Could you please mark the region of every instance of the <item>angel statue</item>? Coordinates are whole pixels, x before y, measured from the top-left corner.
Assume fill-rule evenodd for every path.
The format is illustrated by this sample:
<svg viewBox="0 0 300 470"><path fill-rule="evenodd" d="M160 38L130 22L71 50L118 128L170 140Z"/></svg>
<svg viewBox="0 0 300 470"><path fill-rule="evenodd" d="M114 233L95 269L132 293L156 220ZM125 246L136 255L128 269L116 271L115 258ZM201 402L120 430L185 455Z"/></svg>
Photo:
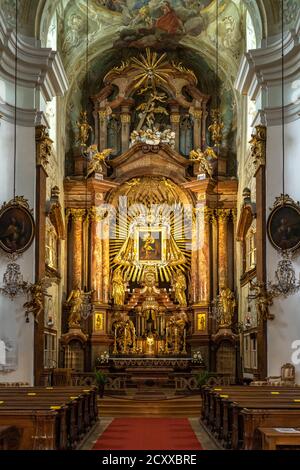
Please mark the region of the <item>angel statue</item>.
<svg viewBox="0 0 300 470"><path fill-rule="evenodd" d="M175 292L175 297L177 301L181 307L186 307L187 305L186 293L185 292L187 287L186 280L184 273L180 270L178 269L176 272L172 281L172 285Z"/></svg>
<svg viewBox="0 0 300 470"><path fill-rule="evenodd" d="M217 156L214 151L211 147L207 147L207 148L203 153L200 148L196 150L192 150L189 155L190 159L191 160L199 162L199 173L203 172L207 175L208 175L210 179L213 179L213 172L214 170L212 165L212 161L217 159Z"/></svg>
<svg viewBox="0 0 300 470"><path fill-rule="evenodd" d="M219 326L222 328L226 327L230 327L232 323L234 314L234 310L236 305L236 301L234 295L234 293L228 288L222 288L220 293L221 313L219 321Z"/></svg>
<svg viewBox="0 0 300 470"><path fill-rule="evenodd" d="M93 128L89 125L87 115L87 111L82 111L80 114L80 120L76 122L76 125L78 129L78 144L81 146L85 147L87 142L88 142L92 129Z"/></svg>
<svg viewBox="0 0 300 470"><path fill-rule="evenodd" d="M114 272L112 279L112 297L114 300L114 304L120 306L124 305L125 299L125 284L123 278L122 271L121 273L121 269L119 266Z"/></svg>
<svg viewBox="0 0 300 470"><path fill-rule="evenodd" d="M251 296L255 301L257 310L259 317L259 321L261 322L274 319L274 315L270 313L269 308L273 303L274 292L268 290L263 282L256 282L250 281L250 291L254 292Z"/></svg>
<svg viewBox="0 0 300 470"><path fill-rule="evenodd" d="M25 310L26 322L29 323L29 313L33 314L35 322L38 323L39 316L43 310L44 306L44 296L53 297L47 293L47 288L51 286L51 281L45 278L39 281L34 284L29 284L27 291L29 297L28 301L24 303L23 307Z"/></svg>
<svg viewBox="0 0 300 470"><path fill-rule="evenodd" d="M85 300L86 296L90 296L93 292L84 292L80 289L80 285L78 283L75 288L70 293L68 297L66 302L69 307L70 305L70 312L68 320L68 324L69 328L80 328L81 320L84 309Z"/></svg>
<svg viewBox="0 0 300 470"><path fill-rule="evenodd" d="M88 164L86 179L94 173L103 173L103 163L107 168L106 160L110 155L112 153L113 149L107 148L109 149L105 149L101 152L98 151L97 145L91 145L87 150L88 154L91 155L91 159Z"/></svg>

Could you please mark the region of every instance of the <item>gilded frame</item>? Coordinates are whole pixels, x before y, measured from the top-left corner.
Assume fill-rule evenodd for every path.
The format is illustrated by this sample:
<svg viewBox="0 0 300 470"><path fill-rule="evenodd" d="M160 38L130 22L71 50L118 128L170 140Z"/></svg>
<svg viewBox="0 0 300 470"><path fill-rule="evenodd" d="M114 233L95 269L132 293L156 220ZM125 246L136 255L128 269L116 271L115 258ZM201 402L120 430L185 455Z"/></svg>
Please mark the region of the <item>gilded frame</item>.
<svg viewBox="0 0 300 470"><path fill-rule="evenodd" d="M294 252L300 248L300 208L299 203L297 203L287 195L281 195L280 197L276 198L275 203L268 218L267 225L267 233L270 242L275 249L280 252Z"/></svg>
<svg viewBox="0 0 300 470"><path fill-rule="evenodd" d="M34 240L35 232L35 224L32 212L29 207L27 200L22 197L17 197L6 203L4 203L0 211L0 249L6 253L19 255L28 250Z"/></svg>
<svg viewBox="0 0 300 470"><path fill-rule="evenodd" d="M158 264L160 265L165 264L166 260L166 238L167 234L166 227L156 226L146 226L142 227L135 227L134 236L134 242L135 260L137 264L144 265L154 265Z"/></svg>

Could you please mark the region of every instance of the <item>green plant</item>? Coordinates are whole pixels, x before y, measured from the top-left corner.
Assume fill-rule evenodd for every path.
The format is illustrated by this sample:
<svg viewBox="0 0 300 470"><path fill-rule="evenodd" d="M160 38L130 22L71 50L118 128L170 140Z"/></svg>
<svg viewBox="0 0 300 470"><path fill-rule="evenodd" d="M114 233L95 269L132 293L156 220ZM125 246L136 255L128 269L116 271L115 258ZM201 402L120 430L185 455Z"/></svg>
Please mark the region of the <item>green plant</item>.
<svg viewBox="0 0 300 470"><path fill-rule="evenodd" d="M107 380L107 375L101 371L99 370L95 370L95 376L96 382L98 386L104 386L106 384Z"/></svg>
<svg viewBox="0 0 300 470"><path fill-rule="evenodd" d="M202 371L204 372L199 373L196 377L197 384L199 388L203 387L207 384L208 380L212 377L215 377L215 373L210 372L206 371Z"/></svg>

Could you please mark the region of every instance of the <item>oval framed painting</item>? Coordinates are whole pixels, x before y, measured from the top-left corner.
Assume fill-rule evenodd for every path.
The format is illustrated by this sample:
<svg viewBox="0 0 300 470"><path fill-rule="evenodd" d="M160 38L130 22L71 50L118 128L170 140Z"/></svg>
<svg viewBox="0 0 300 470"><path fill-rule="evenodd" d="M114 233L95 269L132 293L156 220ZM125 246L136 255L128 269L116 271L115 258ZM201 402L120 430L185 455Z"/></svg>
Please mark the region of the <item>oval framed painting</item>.
<svg viewBox="0 0 300 470"><path fill-rule="evenodd" d="M20 254L26 251L31 245L33 241L35 233L35 225L33 216L25 199L21 198L17 198L3 205L0 211L0 249L9 254Z"/></svg>
<svg viewBox="0 0 300 470"><path fill-rule="evenodd" d="M296 251L300 246L300 207L290 198L281 198L281 202L277 200L269 216L267 224L267 231L269 239L274 248L279 251Z"/></svg>

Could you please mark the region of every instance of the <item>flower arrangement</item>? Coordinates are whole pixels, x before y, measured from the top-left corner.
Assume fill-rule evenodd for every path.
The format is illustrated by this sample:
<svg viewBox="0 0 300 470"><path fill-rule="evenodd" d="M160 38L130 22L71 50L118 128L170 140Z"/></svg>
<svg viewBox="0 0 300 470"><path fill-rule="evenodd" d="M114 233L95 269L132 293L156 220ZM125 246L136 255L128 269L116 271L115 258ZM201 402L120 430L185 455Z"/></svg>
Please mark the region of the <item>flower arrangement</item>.
<svg viewBox="0 0 300 470"><path fill-rule="evenodd" d="M192 363L197 364L202 364L204 362L203 359L202 355L200 350L196 351L194 351L193 354L192 359Z"/></svg>
<svg viewBox="0 0 300 470"><path fill-rule="evenodd" d="M107 364L109 361L109 353L106 351L104 351L104 353L97 357L96 362L96 364L102 364L100 365Z"/></svg>

